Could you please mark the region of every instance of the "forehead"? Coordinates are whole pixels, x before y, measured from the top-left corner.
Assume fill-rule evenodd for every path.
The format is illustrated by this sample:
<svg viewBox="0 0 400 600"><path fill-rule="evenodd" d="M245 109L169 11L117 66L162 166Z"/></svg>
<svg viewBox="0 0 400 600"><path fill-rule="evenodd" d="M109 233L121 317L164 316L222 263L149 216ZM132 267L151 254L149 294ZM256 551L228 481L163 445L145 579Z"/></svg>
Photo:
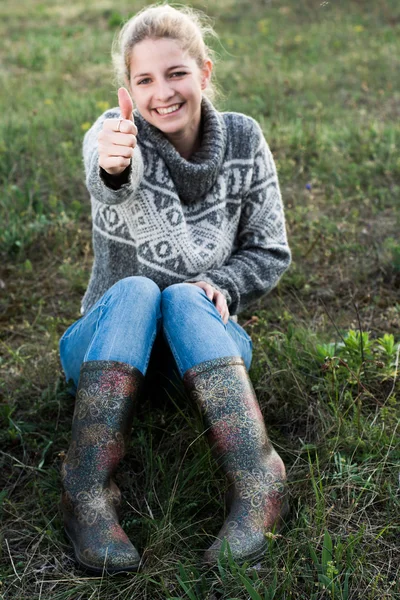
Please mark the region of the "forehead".
<svg viewBox="0 0 400 600"><path fill-rule="evenodd" d="M149 73L159 69L161 70L169 67L174 64L186 64L190 66L196 64L194 59L190 57L187 51L184 51L176 40L167 38L159 39L146 39L134 46L131 57L131 72L133 76L143 72Z"/></svg>

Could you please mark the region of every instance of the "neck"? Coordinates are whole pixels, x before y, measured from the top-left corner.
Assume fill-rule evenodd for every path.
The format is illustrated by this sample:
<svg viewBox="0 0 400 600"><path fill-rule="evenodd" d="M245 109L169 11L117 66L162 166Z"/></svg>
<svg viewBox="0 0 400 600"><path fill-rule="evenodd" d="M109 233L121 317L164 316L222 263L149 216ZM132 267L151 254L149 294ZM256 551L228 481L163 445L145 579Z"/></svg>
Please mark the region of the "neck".
<svg viewBox="0 0 400 600"><path fill-rule="evenodd" d="M179 138L172 138L172 136L168 136L169 141L171 142L179 154L184 158L188 160L192 154L193 154L199 149L200 145L200 137L198 134L195 139L189 139L185 137Z"/></svg>
<svg viewBox="0 0 400 600"><path fill-rule="evenodd" d="M200 114L199 117L199 121L193 127L188 130L165 135L180 155L187 160L199 149L201 141L201 127Z"/></svg>

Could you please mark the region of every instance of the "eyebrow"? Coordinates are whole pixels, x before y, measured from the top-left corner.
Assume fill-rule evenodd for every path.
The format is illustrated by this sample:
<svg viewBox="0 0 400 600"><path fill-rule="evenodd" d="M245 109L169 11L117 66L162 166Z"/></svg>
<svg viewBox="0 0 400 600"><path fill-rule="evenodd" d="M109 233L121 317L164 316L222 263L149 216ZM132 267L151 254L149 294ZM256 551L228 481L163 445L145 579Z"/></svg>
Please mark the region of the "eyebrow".
<svg viewBox="0 0 400 600"><path fill-rule="evenodd" d="M178 68L182 68L183 67L187 69L189 68L188 66L183 64L179 64L179 65L172 66L167 69L167 71L170 71ZM140 74L134 75L133 79L140 77L148 76L151 74L149 73L142 73Z"/></svg>

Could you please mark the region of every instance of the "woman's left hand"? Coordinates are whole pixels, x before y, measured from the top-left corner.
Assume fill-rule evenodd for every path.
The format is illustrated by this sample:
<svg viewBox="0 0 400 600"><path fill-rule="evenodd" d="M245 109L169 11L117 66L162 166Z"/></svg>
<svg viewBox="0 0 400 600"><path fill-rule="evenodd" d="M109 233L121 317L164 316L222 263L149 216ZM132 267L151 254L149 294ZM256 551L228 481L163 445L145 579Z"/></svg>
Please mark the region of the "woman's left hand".
<svg viewBox="0 0 400 600"><path fill-rule="evenodd" d="M222 318L225 325L227 323L230 315L225 296L209 284L203 281L198 282L189 282L196 285L205 291L207 296L215 305Z"/></svg>

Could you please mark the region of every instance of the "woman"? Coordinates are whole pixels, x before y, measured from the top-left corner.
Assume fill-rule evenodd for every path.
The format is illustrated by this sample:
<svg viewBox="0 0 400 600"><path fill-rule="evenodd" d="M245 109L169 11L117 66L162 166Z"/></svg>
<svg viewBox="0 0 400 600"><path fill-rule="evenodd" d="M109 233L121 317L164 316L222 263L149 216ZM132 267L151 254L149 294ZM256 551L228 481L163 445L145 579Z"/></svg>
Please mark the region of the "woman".
<svg viewBox="0 0 400 600"><path fill-rule="evenodd" d="M66 530L80 565L98 573L136 570L141 557L119 525L116 511L121 495L111 477L124 454L132 423L132 410L138 399L156 337L165 339L190 398L194 399L204 415L210 442L231 486L232 502L230 513L213 545L205 553L205 562L214 563L225 538L237 562L260 557L265 549L265 532L279 523L284 499L285 466L267 438L264 422L247 372L251 362L251 339L234 319L240 311L274 287L290 262L282 204L274 162L258 123L243 114L218 112L205 94L212 89L210 52L203 41L203 28L196 13L164 5L147 8L130 20L122 29L113 61L127 88L119 88L119 107L103 114L85 136L83 149L87 184L92 203L94 263L89 285L82 304L83 317L69 328L60 341L61 362L67 379L73 379L77 387L71 445L62 468L63 489L62 504Z"/></svg>

